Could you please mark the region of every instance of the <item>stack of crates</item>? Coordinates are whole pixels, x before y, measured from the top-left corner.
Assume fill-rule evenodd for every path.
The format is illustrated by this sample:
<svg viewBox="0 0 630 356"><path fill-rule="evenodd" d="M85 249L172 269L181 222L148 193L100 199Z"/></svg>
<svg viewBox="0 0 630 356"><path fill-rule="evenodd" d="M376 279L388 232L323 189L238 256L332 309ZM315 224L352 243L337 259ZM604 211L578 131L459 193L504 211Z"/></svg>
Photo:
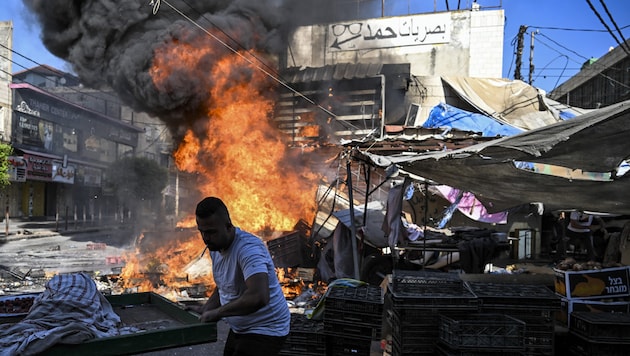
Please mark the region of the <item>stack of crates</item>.
<svg viewBox="0 0 630 356"><path fill-rule="evenodd" d="M474 313L476 314L449 316L441 315L439 327L439 341L437 345L437 354L446 355L523 355L525 349L524 345L525 325L523 321L501 314L496 314Z"/></svg>
<svg viewBox="0 0 630 356"><path fill-rule="evenodd" d="M383 293L381 287L370 285L361 285L363 286L350 287L336 286L329 289L324 300L324 311L323 316L325 332L328 336L328 355L337 356L351 355L356 356L369 356L371 348L372 340L380 340L382 323L383 307Z"/></svg>
<svg viewBox="0 0 630 356"><path fill-rule="evenodd" d="M595 356L604 355L608 356L627 355L630 349L630 314L626 313L603 313L581 312L572 312L569 328L570 351L572 355L581 356Z"/></svg>
<svg viewBox="0 0 630 356"><path fill-rule="evenodd" d="M479 299L481 313L499 313L507 315L525 322L525 355L553 355L555 343L555 313L559 311L561 306L561 299L550 289L543 285L498 284L477 282L470 282L469 286L472 291Z"/></svg>
<svg viewBox="0 0 630 356"><path fill-rule="evenodd" d="M323 321L309 319L303 314L291 313L291 321L290 332L278 356L292 356L296 355L311 356L319 356L326 355L327 350L326 345L326 336L324 332L324 328Z"/></svg>
<svg viewBox="0 0 630 356"><path fill-rule="evenodd" d="M391 327L392 341L392 356L421 355L434 355L438 353L437 346L439 338L439 324L441 316L451 316L466 315L478 312L478 302L476 296L468 289L459 276L451 273L426 271L407 271L397 270L392 273L392 281L388 286L385 303L388 307L388 321Z"/></svg>

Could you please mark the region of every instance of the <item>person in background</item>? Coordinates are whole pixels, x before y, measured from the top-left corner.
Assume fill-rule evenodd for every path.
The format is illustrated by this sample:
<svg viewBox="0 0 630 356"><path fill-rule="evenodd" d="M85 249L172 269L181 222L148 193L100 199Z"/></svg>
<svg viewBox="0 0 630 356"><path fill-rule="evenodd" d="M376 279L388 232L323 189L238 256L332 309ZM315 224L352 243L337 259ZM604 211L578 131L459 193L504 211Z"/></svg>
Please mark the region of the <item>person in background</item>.
<svg viewBox="0 0 630 356"><path fill-rule="evenodd" d="M587 257L589 261L595 260L596 256L593 241L592 224L593 226L594 216L592 215L577 211L572 211L570 214L568 223L565 230L565 237L560 242L562 258L566 254L566 250L568 243L577 247L584 247L587 251ZM603 226L602 220L597 217L598 225Z"/></svg>
<svg viewBox="0 0 630 356"><path fill-rule="evenodd" d="M204 306L187 307L200 314L201 322L214 322L225 319L230 327L224 350L224 356L258 356L262 355L273 356L279 353L290 330L290 311L276 275L273 261L264 242L260 238L233 225L227 208L223 201L215 197L207 197L198 203L196 210L196 222L202 238L209 251L212 262L212 270L216 287Z"/></svg>

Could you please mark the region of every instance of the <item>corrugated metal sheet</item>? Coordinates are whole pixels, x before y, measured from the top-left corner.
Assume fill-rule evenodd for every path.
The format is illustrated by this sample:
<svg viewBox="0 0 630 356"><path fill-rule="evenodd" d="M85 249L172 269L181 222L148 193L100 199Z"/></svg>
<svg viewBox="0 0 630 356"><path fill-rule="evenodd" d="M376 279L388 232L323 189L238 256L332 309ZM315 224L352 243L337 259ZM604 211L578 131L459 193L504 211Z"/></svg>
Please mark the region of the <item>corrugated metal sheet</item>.
<svg viewBox="0 0 630 356"><path fill-rule="evenodd" d="M381 74L383 68L383 64L362 63L357 64L347 63L331 65L320 67L292 67L283 71L282 76L287 82L292 83L309 82L356 79L373 77Z"/></svg>

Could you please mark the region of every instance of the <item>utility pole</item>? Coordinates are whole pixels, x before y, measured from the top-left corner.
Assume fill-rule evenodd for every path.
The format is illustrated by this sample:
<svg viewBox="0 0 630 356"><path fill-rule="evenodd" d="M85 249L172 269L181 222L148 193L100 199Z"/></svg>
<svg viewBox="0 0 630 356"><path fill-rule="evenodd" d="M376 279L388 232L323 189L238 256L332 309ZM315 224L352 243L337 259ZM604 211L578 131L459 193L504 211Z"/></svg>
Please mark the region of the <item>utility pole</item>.
<svg viewBox="0 0 630 356"><path fill-rule="evenodd" d="M531 32L530 48L529 65L529 74L528 81L529 85L533 85L533 77L534 67L535 67L533 62L534 50L534 38L536 33L538 33L538 30Z"/></svg>
<svg viewBox="0 0 630 356"><path fill-rule="evenodd" d="M528 27L522 24L519 28L519 31L517 35L517 44L516 53L514 79L517 80L522 80L523 78L521 74L522 56L523 52L524 40L524 35Z"/></svg>

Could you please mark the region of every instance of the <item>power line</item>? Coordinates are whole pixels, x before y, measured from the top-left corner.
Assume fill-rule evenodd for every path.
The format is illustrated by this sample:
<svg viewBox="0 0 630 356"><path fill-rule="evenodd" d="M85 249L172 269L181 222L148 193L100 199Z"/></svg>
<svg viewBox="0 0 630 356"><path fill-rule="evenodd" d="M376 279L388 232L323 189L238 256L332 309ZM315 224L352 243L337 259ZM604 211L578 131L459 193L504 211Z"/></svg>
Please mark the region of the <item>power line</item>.
<svg viewBox="0 0 630 356"><path fill-rule="evenodd" d="M584 29L572 28L552 27L538 26L534 25L530 25L529 27L538 28L536 29L555 30L567 31L584 32L609 32L605 30L591 29ZM629 27L630 27L630 24L625 26L620 29L625 29Z"/></svg>
<svg viewBox="0 0 630 356"><path fill-rule="evenodd" d="M604 70L610 69L610 67L603 66L596 62L590 65L594 66L600 71L596 74L603 77L626 88L630 88L629 86L603 73ZM587 58L561 45L557 42L548 37L541 33L538 34L566 50L571 52L578 56L588 60ZM539 39L539 43L540 43L553 51L557 52L558 54L565 55L559 51L555 48L547 44ZM573 58L567 57L570 60L579 64L583 64ZM580 77L576 75L575 77Z"/></svg>
<svg viewBox="0 0 630 356"><path fill-rule="evenodd" d="M597 17L607 30L608 32L614 39L618 44L623 49L626 54L630 55L630 51L627 50L619 40L617 37L606 23L599 13L595 8L591 2L590 0L586 0L586 1L591 9Z"/></svg>
<svg viewBox="0 0 630 356"><path fill-rule="evenodd" d="M628 54L630 54L627 47L626 40L622 32L619 28L616 22L609 11L606 4L605 4L604 0L600 0L600 2L608 16L617 31L623 42L624 43L620 44L622 47L625 46L624 51Z"/></svg>

